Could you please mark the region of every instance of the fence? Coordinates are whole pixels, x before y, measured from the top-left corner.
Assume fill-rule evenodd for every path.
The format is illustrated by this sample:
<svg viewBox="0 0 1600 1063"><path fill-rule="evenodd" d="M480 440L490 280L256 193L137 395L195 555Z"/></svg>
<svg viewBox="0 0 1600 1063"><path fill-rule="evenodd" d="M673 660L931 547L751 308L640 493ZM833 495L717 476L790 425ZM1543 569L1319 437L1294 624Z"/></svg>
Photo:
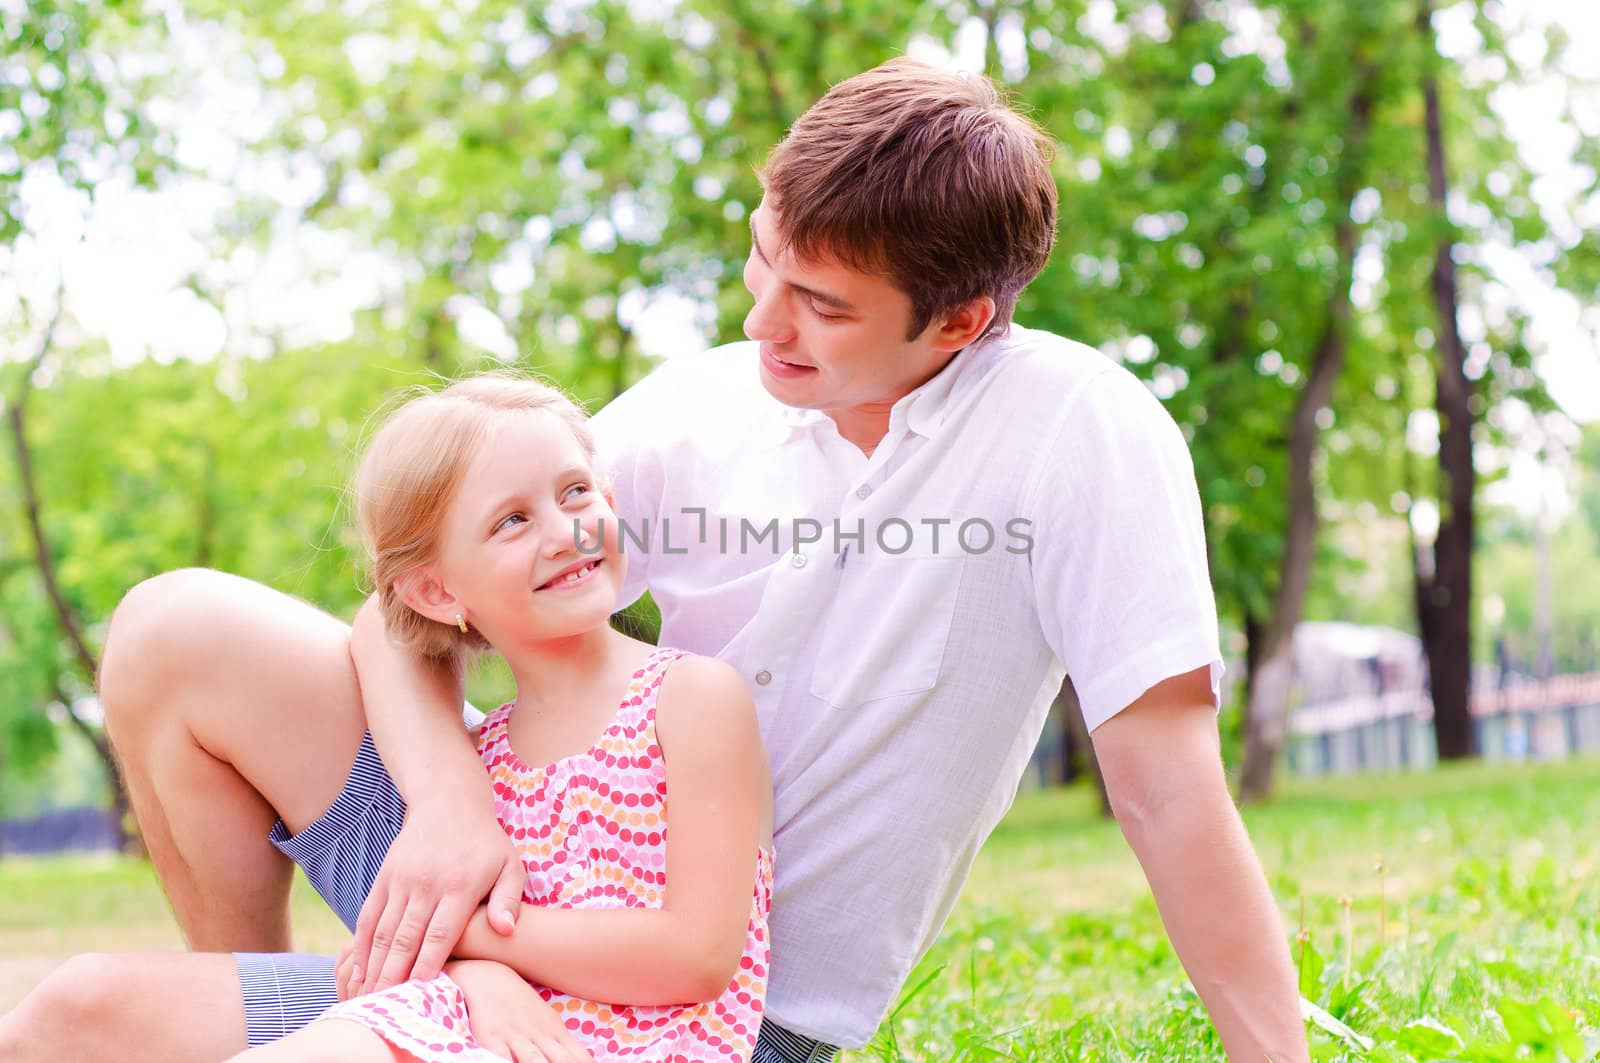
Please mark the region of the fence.
<svg viewBox="0 0 1600 1063"><path fill-rule="evenodd" d="M118 844L115 814L108 810L87 807L52 811L26 819L0 821L0 855L32 855L76 851L115 850Z"/></svg>
<svg viewBox="0 0 1600 1063"><path fill-rule="evenodd" d="M1288 757L1291 772L1304 776L1421 769L1434 764L1433 706L1426 690L1408 690L1345 698L1301 707L1291 715ZM1481 756L1490 761L1554 760L1600 749L1600 673L1513 682L1503 686L1481 687L1473 693L1470 706Z"/></svg>

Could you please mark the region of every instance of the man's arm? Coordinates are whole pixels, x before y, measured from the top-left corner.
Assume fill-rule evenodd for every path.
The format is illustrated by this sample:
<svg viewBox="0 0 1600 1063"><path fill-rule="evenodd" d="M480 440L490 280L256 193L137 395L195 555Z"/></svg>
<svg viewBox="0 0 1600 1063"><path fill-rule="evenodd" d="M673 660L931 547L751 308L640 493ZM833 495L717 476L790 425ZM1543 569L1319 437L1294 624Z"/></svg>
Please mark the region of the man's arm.
<svg viewBox="0 0 1600 1063"><path fill-rule="evenodd" d="M351 648L369 728L385 765L407 803L405 826L390 848L358 919L352 962L361 970L354 980L368 993L411 978L431 978L438 973L475 910L487 895L494 930L510 933L524 886L524 871L517 853L496 818L490 784L471 737L462 724L463 680L460 669L421 658L388 638L375 596L363 606L352 625Z"/></svg>
<svg viewBox="0 0 1600 1063"><path fill-rule="evenodd" d="M1092 732L1094 745L1118 824L1143 867L1171 941L1214 1022L1231 1061L1298 1063L1309 1058L1295 975L1277 908L1226 785L1207 668L1161 682Z"/></svg>

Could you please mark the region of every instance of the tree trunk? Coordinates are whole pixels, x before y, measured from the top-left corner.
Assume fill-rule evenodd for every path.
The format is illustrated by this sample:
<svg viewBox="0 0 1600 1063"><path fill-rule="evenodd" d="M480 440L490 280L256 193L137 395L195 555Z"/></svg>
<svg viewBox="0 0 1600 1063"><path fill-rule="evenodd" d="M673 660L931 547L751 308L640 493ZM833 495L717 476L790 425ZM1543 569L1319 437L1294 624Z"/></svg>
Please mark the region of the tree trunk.
<svg viewBox="0 0 1600 1063"><path fill-rule="evenodd" d="M137 833L129 798L123 783L113 749L104 731L93 727L76 715L71 697L58 685L53 692L55 698L66 710L67 719L94 749L101 762L109 784L112 798L118 851L131 855L145 855L143 844Z"/></svg>
<svg viewBox="0 0 1600 1063"><path fill-rule="evenodd" d="M1075 746L1083 751L1082 766L1090 776L1097 791L1100 815L1104 818L1112 818L1113 815L1107 791L1090 735L1083 717L1081 705L1070 677L1064 677L1058 695L1064 728L1069 738L1069 746Z"/></svg>
<svg viewBox="0 0 1600 1063"><path fill-rule="evenodd" d="M1286 741L1289 694L1293 679L1292 638L1293 625L1286 628L1270 625L1262 625L1254 667L1248 670L1243 760L1239 780L1239 799L1245 803L1260 802L1270 797L1274 785L1276 761Z"/></svg>
<svg viewBox="0 0 1600 1063"><path fill-rule="evenodd" d="M1470 712L1471 623L1475 477L1472 437L1471 385L1464 372L1464 350L1457 323L1458 294L1446 200L1448 185L1436 67L1437 57L1430 0L1422 0L1416 25L1423 48L1423 90L1430 203L1439 232L1430 287L1437 319L1436 409L1440 423L1440 523L1430 566L1416 565L1415 585L1419 627L1428 664L1438 759L1460 759L1477 755L1476 737Z"/></svg>
<svg viewBox="0 0 1600 1063"><path fill-rule="evenodd" d="M1082 774L1082 762L1084 757L1092 754L1092 742L1087 752L1081 747L1087 736L1081 734L1081 719L1076 725L1065 715L1061 694L1056 701L1056 711L1059 715L1061 730L1061 743L1052 781L1057 786L1068 786Z"/></svg>
<svg viewBox="0 0 1600 1063"><path fill-rule="evenodd" d="M84 635L83 626L57 579L55 560L43 527L40 497L26 434L26 414L34 377L49 352L61 313L61 293L58 288L54 313L43 334L37 351L24 368L18 391L6 409L8 427L13 446L26 523L33 544L35 564L63 635L71 646L74 656L88 683L93 686L98 673L98 662ZM119 849L126 851L131 847L127 815L129 805L111 748L103 733L89 726L73 712L71 699L57 684L51 693L66 706L69 721L89 740L103 764L112 790L117 823Z"/></svg>
<svg viewBox="0 0 1600 1063"><path fill-rule="evenodd" d="M1318 444L1317 415L1330 404L1333 385L1344 364L1351 307L1350 293L1357 236L1350 209L1360 182L1360 166L1371 118L1373 70L1361 68L1350 101L1346 146L1335 185L1340 208L1333 236L1338 261L1324 326L1314 350L1307 380L1296 401L1290 427L1287 477L1288 515L1284 549L1270 615L1256 627L1257 638L1252 639L1247 691L1244 758L1240 776L1240 800L1248 802L1264 800L1272 793L1275 764L1286 740L1289 694L1293 678L1292 635L1302 613L1310 579L1318 529L1312 467Z"/></svg>

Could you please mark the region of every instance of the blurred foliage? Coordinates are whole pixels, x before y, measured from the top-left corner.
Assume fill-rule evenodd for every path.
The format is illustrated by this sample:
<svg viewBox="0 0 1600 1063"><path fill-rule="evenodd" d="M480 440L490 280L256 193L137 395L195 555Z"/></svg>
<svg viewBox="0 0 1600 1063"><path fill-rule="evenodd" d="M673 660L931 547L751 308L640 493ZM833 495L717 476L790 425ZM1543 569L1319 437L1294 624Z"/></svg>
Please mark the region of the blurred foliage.
<svg viewBox="0 0 1600 1063"><path fill-rule="evenodd" d="M548 373L597 406L646 372L652 304L686 300L705 336L735 339L748 301L739 279L763 154L827 86L907 49L980 45L989 69L1060 144L1061 236L1052 264L1021 300L1019 320L1098 345L1149 381L1191 439L1223 621L1261 613L1275 592L1286 522L1286 429L1339 283L1338 224L1354 222L1358 251L1348 355L1326 412L1314 478L1323 534L1307 614L1411 623L1405 511L1434 490L1429 462L1400 444L1418 411L1431 407L1429 259L1437 233L1426 204L1416 4L1390 0L1358 4L994 0L928 5L895 0L697 0L552 4L189 0L160 8L101 2L0 5L0 219L7 237L30 237L23 177L40 166L85 192L109 176L166 187L187 175L171 124L184 64L167 37L179 23L234 46L245 62L227 69L264 100L241 143L311 186L285 210L243 190L211 238L216 261L248 248L261 260L294 229L346 235L397 276L337 342L230 334L216 360L124 365L83 329L64 329L35 379L28 430L60 583L97 647L118 596L146 575L198 563L246 574L348 617L362 593L340 491L367 416L395 387L489 362L457 325L485 313L511 338L517 361ZM1513 444L1515 409L1548 411L1525 321L1486 262L1487 246L1514 247L1583 299L1591 299L1600 246L1530 194L1534 179L1489 100L1500 85L1558 73L1566 42L1554 34L1534 67L1506 47L1508 13L1488 2L1451 9L1475 28L1478 53L1442 64L1457 246L1482 446ZM13 461L0 471L0 773L43 767L56 741L44 708L57 696L88 693L41 588L21 513ZM1529 622L1518 544L1498 544L1489 585L1507 601L1505 628ZM14 348L0 372L27 354L43 313L21 299L0 333ZM1555 546L1563 567L1592 559L1599 503L1591 475L1583 499L1589 530ZM197 296L226 309L245 280L205 268L188 282ZM480 705L505 694L505 675L489 666L472 681ZM1369 130L1352 144L1352 99L1358 88L1372 99ZM1576 632L1596 621L1582 610L1559 614ZM1592 138L1579 138L1579 160L1597 158Z"/></svg>
<svg viewBox="0 0 1600 1063"><path fill-rule="evenodd" d="M45 165L72 187L87 189L118 172L132 177L140 184L149 184L165 171L170 144L158 136L143 109L148 80L156 68L140 62L140 57L160 47L158 19L141 4L122 0L29 0L25 3L0 5L0 241L12 241L26 225L18 194L24 176L31 166Z"/></svg>

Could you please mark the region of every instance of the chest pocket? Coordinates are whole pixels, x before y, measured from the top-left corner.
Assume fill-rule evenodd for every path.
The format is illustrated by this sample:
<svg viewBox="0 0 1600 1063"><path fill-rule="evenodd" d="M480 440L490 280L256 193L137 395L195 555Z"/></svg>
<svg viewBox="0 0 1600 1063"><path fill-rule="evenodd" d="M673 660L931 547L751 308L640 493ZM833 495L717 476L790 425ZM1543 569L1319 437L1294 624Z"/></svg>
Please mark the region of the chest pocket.
<svg viewBox="0 0 1600 1063"><path fill-rule="evenodd" d="M820 632L821 643L810 689L813 695L836 707L849 708L880 699L918 694L935 686L943 667L966 557L954 544L942 543L940 554L921 543L899 556L874 550L859 557L852 555L838 574L837 595Z"/></svg>

